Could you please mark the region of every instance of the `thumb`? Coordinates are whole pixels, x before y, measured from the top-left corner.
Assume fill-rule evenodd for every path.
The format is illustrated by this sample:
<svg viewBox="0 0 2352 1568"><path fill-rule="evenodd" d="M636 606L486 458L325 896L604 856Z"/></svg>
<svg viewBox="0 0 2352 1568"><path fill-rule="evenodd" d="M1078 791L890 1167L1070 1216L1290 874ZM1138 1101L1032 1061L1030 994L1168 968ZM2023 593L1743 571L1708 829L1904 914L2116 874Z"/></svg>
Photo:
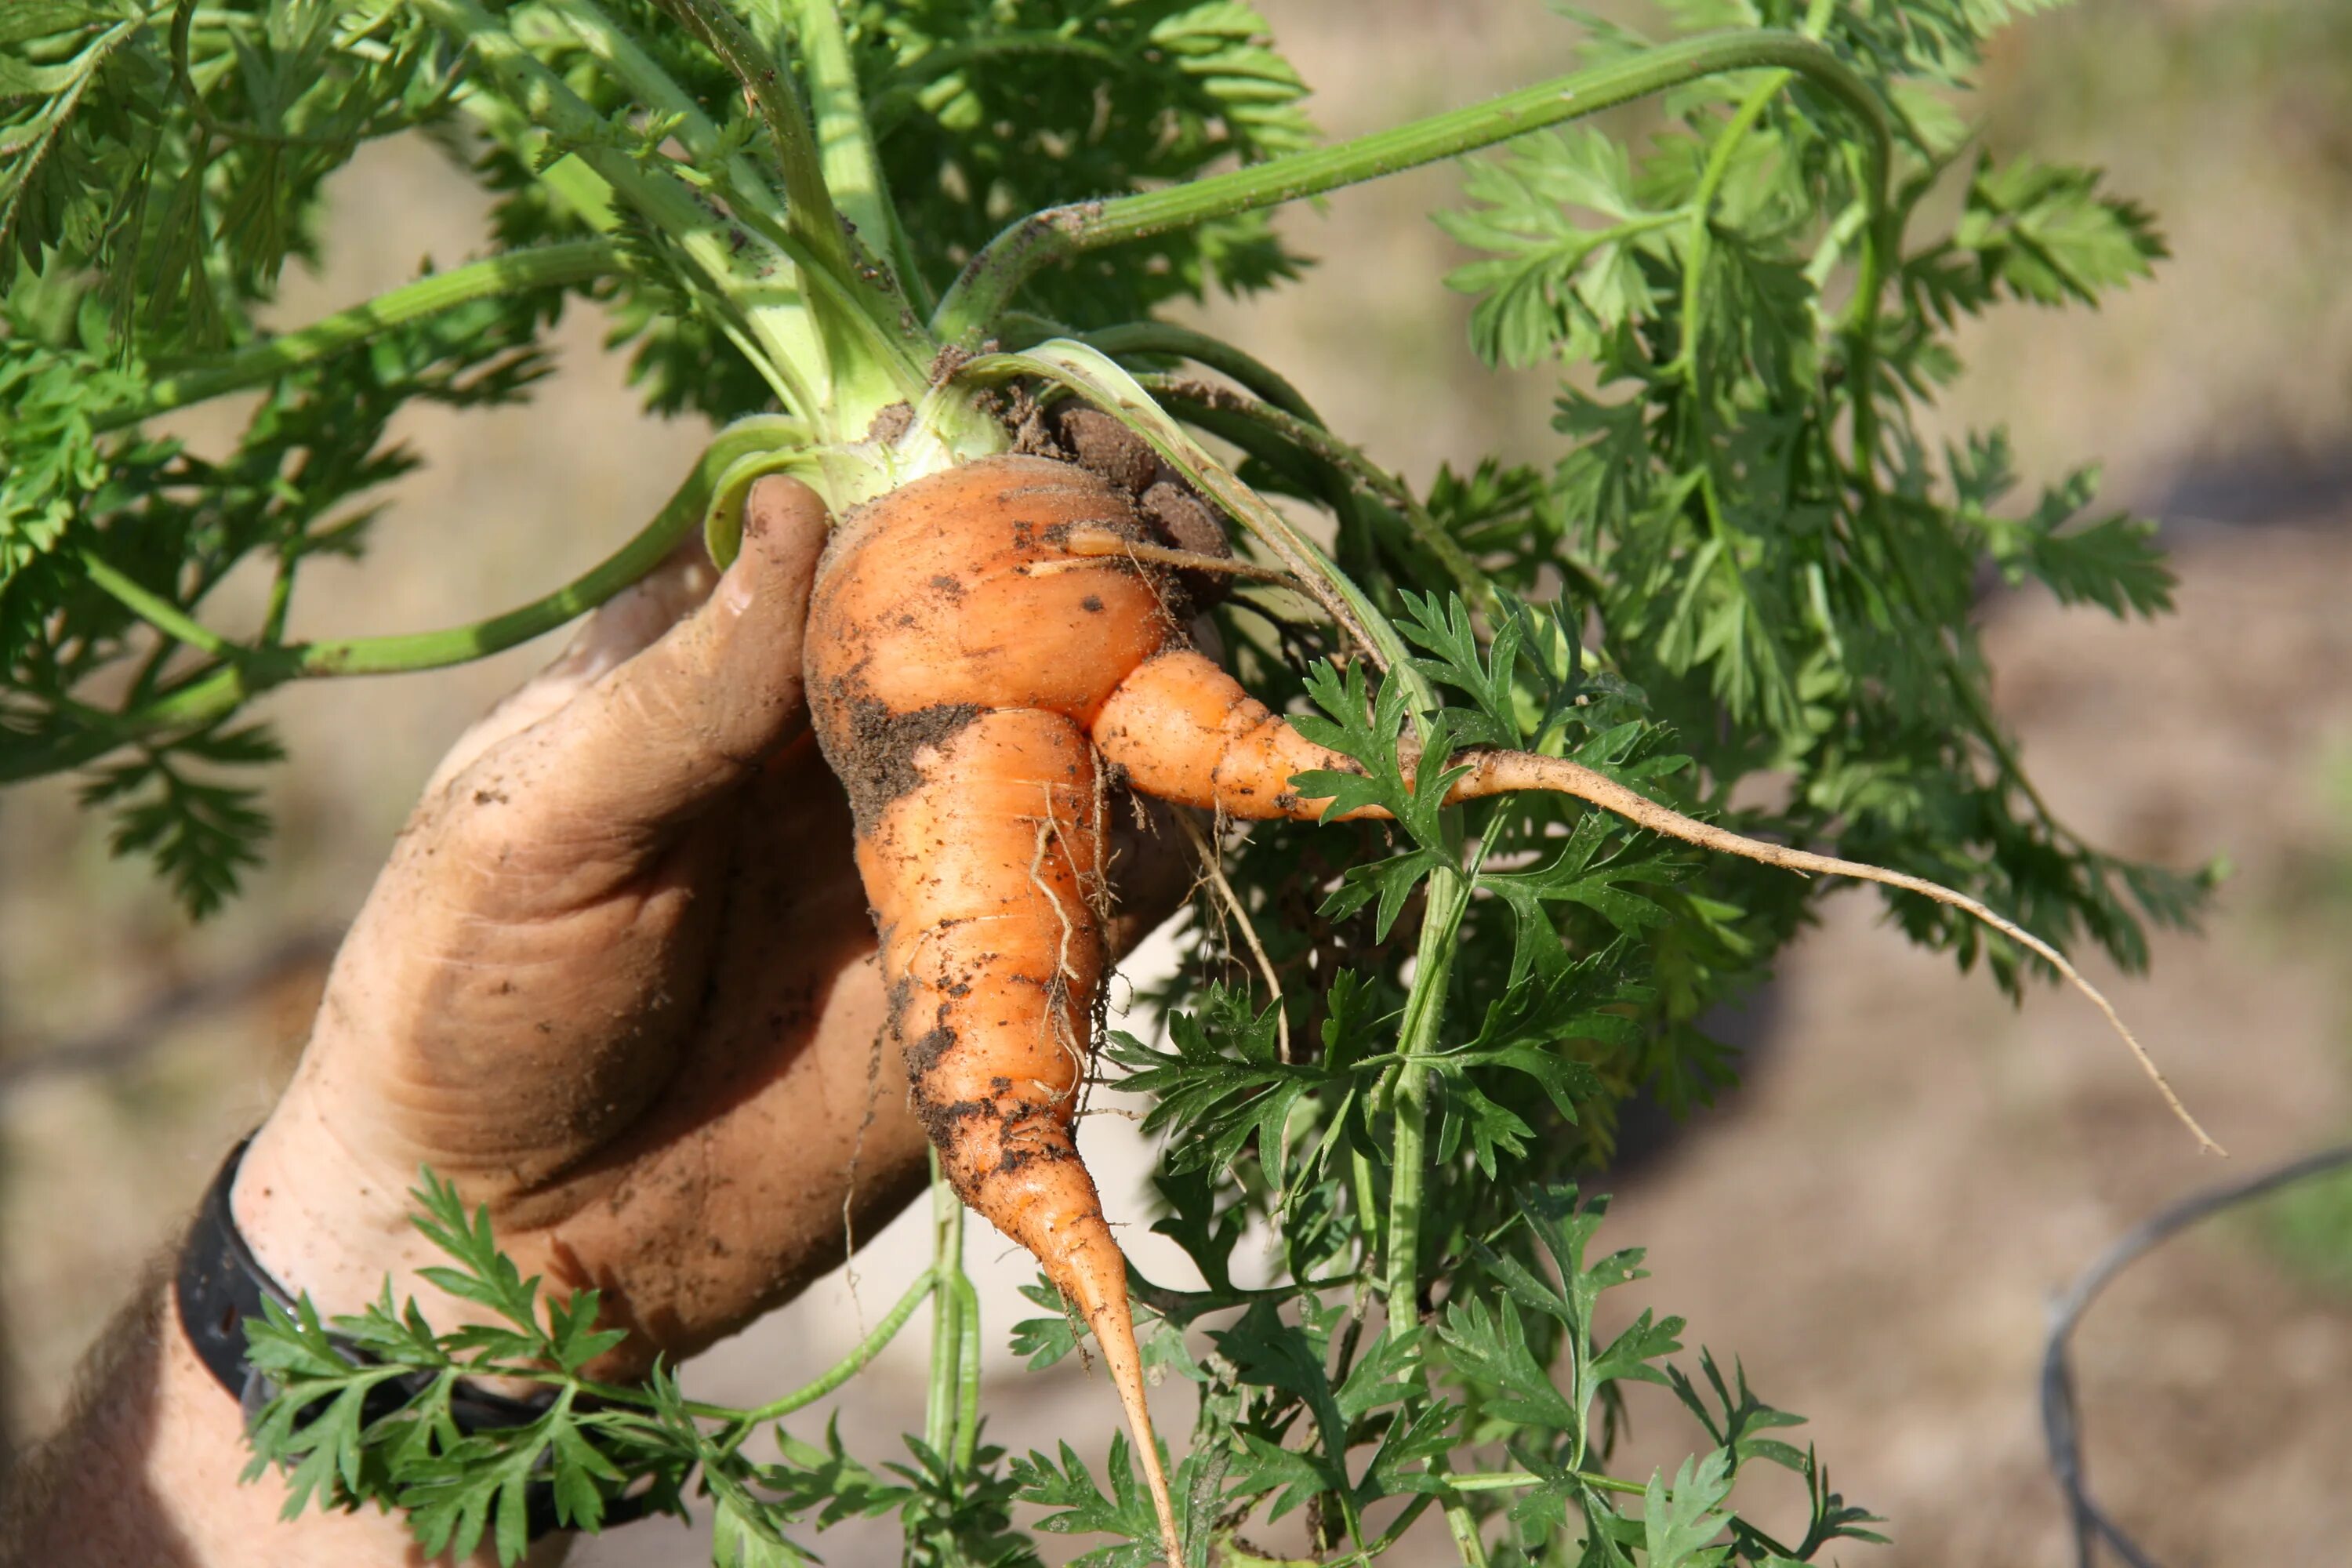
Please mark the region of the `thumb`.
<svg viewBox="0 0 2352 1568"><path fill-rule="evenodd" d="M804 722L801 651L808 601L828 529L823 499L797 479L772 475L757 482L747 498L740 553L703 604L649 647L622 663L549 716L484 756L452 786L452 798L492 808L504 841L537 837L549 847L639 843L690 818L735 786Z"/></svg>

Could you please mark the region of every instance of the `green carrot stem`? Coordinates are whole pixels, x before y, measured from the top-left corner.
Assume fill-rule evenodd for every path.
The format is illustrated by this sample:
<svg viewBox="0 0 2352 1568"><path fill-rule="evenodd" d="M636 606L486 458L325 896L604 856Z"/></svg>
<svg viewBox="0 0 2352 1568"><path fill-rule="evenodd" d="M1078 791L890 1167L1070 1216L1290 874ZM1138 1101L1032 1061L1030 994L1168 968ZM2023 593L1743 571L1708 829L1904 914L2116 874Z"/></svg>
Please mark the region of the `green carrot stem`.
<svg viewBox="0 0 2352 1568"><path fill-rule="evenodd" d="M1495 587L1482 567L1438 523L1403 482L1370 460L1361 450L1318 426L1270 405L1221 392L1199 390L1171 378L1139 375L1139 382L1164 402L1197 405L1254 421L1291 444L1318 458L1396 508L1411 537L1435 559L1476 609L1492 610Z"/></svg>
<svg viewBox="0 0 2352 1568"><path fill-rule="evenodd" d="M814 1379L792 1393L760 1406L730 1415L730 1424L742 1429L779 1419L834 1392L869 1363L896 1336L936 1288L939 1279L928 1269L915 1280L879 1322L845 1355Z"/></svg>
<svg viewBox="0 0 2352 1568"><path fill-rule="evenodd" d="M1885 111L1873 89L1823 46L1796 34L1770 29L1708 34L1530 87L1490 100L1323 148L1302 152L1186 184L1114 199L1051 208L1013 223L975 256L940 305L933 323L940 338L951 343L979 335L1010 306L1022 286L1043 268L1089 250L1278 205L1467 153L1548 126L1581 118L1710 74L1776 67L1805 74L1857 115L1868 130L1881 210L1892 141Z"/></svg>
<svg viewBox="0 0 2352 1568"><path fill-rule="evenodd" d="M930 1152L933 1253L931 1271L940 1283L933 1299L932 1333L927 1388L925 1442L942 1459L951 1458L961 1402L965 1276L962 1262L964 1205L945 1177L935 1149Z"/></svg>
<svg viewBox="0 0 2352 1568"><path fill-rule="evenodd" d="M590 281L617 273L622 268L617 248L603 239L584 239L507 251L405 284L298 329L248 344L215 360L160 376L151 383L147 399L137 406L110 410L94 423L99 430L117 429L168 411L268 384L288 372L340 353L401 326L484 299Z"/></svg>
<svg viewBox="0 0 2352 1568"><path fill-rule="evenodd" d="M158 696L47 742L0 752L0 784L79 766L142 736L200 727L219 719L261 691L291 679L414 671L462 663L515 646L563 625L641 578L703 521L712 489L729 468L746 454L805 439L804 427L779 416L740 421L718 436L657 515L618 550L572 581L536 600L482 620L430 632L251 648L222 642L222 660L193 672Z"/></svg>
<svg viewBox="0 0 2352 1568"><path fill-rule="evenodd" d="M111 565L93 549L81 550L79 557L90 582L169 637L218 658L234 657L239 650L227 639L195 621L175 604L150 591Z"/></svg>

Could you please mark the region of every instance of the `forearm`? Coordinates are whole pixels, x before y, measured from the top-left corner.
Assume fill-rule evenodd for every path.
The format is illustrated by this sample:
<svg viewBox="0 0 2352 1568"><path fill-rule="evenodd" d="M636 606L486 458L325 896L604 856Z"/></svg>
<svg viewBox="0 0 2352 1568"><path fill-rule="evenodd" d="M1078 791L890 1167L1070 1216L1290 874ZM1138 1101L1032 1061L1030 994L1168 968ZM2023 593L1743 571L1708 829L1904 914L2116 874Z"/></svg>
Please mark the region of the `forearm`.
<svg viewBox="0 0 2352 1568"><path fill-rule="evenodd" d="M14 1479L0 1522L0 1563L8 1568L305 1568L326 1563L343 1568L410 1568L424 1562L402 1520L370 1508L355 1513L307 1511L292 1521L280 1520L287 1487L274 1469L248 1485L238 1480L248 1459L237 1403L198 1361L177 1323L167 1268L152 1268L133 1299L105 1329L78 1373L76 1389L60 1428L25 1459ZM532 1568L549 1568L560 1560L565 1537L542 1541L529 1560Z"/></svg>

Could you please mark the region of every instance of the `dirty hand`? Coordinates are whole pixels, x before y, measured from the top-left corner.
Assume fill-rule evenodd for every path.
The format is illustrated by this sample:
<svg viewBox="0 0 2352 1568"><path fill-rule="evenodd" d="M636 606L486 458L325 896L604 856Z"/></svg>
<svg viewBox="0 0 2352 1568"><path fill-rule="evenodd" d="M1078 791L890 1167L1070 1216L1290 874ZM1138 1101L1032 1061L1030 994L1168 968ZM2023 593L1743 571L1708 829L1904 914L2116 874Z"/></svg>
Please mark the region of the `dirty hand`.
<svg viewBox="0 0 2352 1568"><path fill-rule="evenodd" d="M865 1236L920 1188L926 1142L906 1103L904 1064L879 1042L886 1009L845 803L807 733L801 691L802 623L826 525L823 502L797 480L775 478L752 490L740 561L720 576L696 552L600 610L569 652L466 735L432 781L338 956L300 1068L247 1156L233 1198L240 1226L270 1272L330 1312L357 1310L390 1276L444 1325L481 1315L413 1276L437 1258L407 1220L420 1165L455 1181L467 1204L488 1204L503 1247L553 1289L600 1289L606 1323L634 1331L602 1372L616 1378L693 1352L787 1299L840 1261L850 1226ZM1124 947L1173 904L1170 856L1150 857L1129 882Z"/></svg>

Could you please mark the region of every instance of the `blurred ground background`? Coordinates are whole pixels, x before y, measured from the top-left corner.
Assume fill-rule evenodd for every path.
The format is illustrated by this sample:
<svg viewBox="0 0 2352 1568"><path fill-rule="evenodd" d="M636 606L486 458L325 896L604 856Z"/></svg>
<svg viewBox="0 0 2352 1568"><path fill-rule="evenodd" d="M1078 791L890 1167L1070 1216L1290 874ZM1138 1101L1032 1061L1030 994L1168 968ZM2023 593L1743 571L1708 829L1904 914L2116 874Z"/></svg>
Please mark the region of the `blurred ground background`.
<svg viewBox="0 0 2352 1568"><path fill-rule="evenodd" d="M2160 214L2176 258L2103 315L2011 310L1968 336L1972 374L1948 407L1952 426L2006 417L2031 474L2089 456L2106 461L2112 497L2163 519L2183 581L2178 616L2132 628L2021 595L1987 605L2000 706L2058 813L2116 851L2190 864L2221 853L2236 867L2205 935L2159 940L2151 979L2107 984L2245 1172L2352 1130L2352 9L2323 0L2099 0L2011 32L1981 100L1991 141L2097 163ZM2215 1179L2084 1008L2053 993L2018 1009L1885 930L1874 898L1844 894L1793 953L1766 1016L1748 1087L1622 1186L1609 1234L1651 1249L1645 1299L1692 1320L1688 1342L1739 1356L1763 1396L1805 1414L1839 1489L1890 1518L1895 1546L1846 1563L2050 1565L2070 1561L2032 1400L2047 1300L2118 1232L2169 1197ZM52 1419L75 1356L290 1064L315 996L320 939L349 917L431 762L470 716L550 651L544 645L435 678L288 689L268 704L297 759L275 782L281 836L247 900L193 931L52 783L0 797L0 1386L17 1438ZM2204 1227L2121 1280L2078 1339L2091 1473L2105 1501L2164 1562L2342 1563L2352 1531L2352 1187L2339 1184ZM360 632L456 622L530 595L601 554L667 493L699 433L641 424L590 319L565 323L562 374L526 409L410 421L431 467L403 484L365 574L323 564L301 616ZM1546 453L1549 383L1480 374L1464 348L1463 307L1437 286L1452 247L1421 216L1451 195L1443 169L1347 194L1285 219L1321 265L1287 296L1204 313L1292 375L1339 427L1416 479L1492 448ZM1573 33L1532 0L1264 0L1334 134L1373 128L1562 69ZM479 248L478 206L426 152L394 145L373 152L340 185L325 275L289 283L289 322ZM691 1369L710 1395L754 1399L830 1362L915 1271L920 1244L903 1225L869 1250L855 1295L837 1280ZM1070 1369L1029 1375L1001 1355L987 1393L992 1439L1021 1447L1108 1430L1109 1391ZM845 1401L844 1435L876 1459L919 1419L920 1334ZM685 1531L653 1523L576 1552L594 1568L700 1562ZM1087 1136L1113 1205L1137 1214L1142 1155L1122 1121L1097 1118ZM992 1345L1026 1309L1010 1291L1027 1274L984 1229L974 1237ZM138 1025L141 1010L183 985L261 966L236 1006ZM1637 1452L1672 1463L1693 1436L1662 1406L1637 1408ZM886 1535L820 1541L836 1565L887 1561ZM58 1069L34 1058L113 1034L116 1049Z"/></svg>

